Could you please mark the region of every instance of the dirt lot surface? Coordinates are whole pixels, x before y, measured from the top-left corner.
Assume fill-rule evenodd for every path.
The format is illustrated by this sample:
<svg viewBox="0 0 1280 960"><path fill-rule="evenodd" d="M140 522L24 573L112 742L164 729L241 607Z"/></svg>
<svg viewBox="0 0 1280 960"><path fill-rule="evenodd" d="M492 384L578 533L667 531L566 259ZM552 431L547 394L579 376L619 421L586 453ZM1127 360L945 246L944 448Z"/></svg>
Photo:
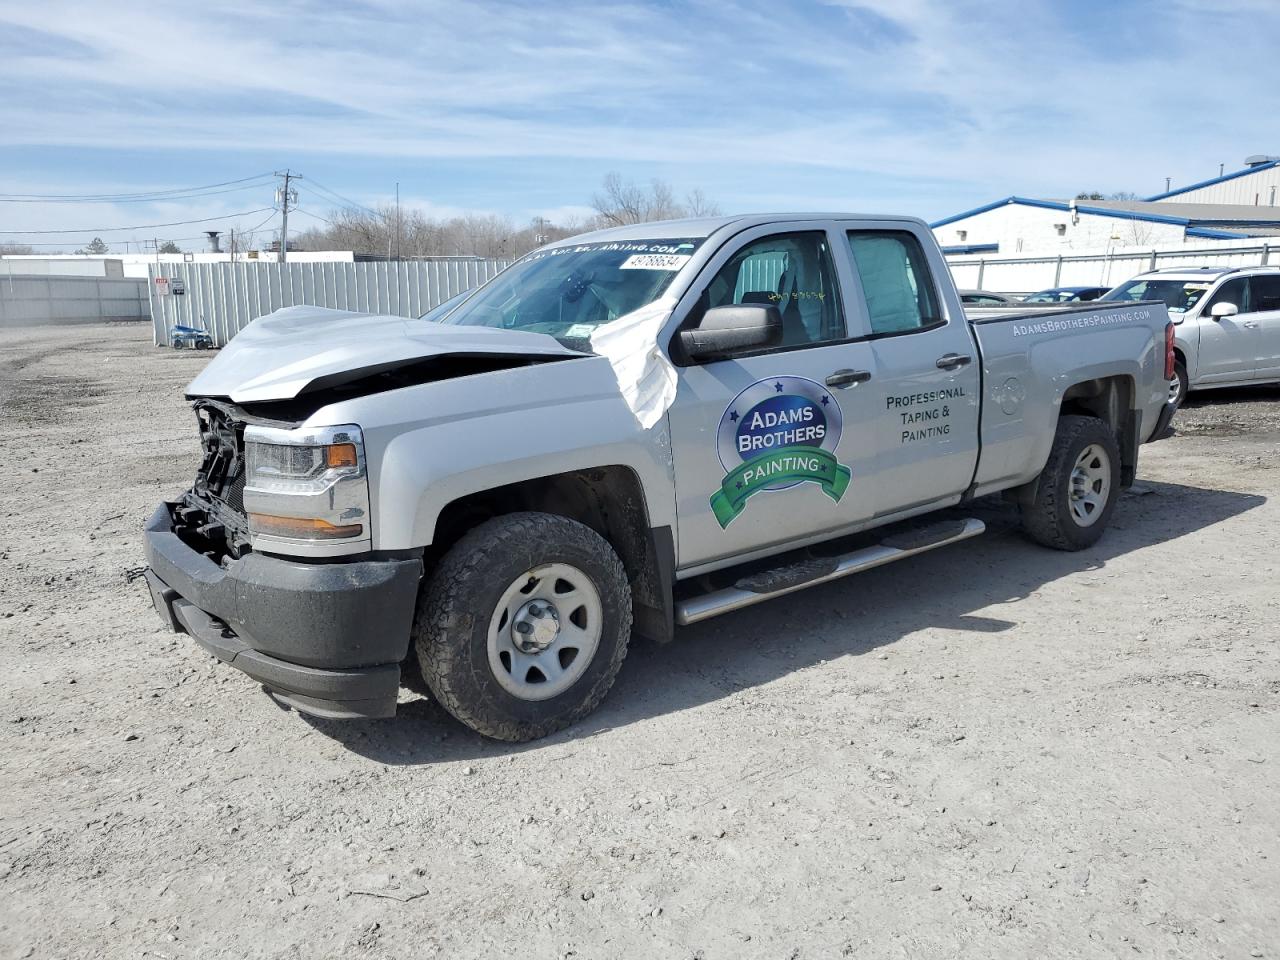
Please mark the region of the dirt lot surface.
<svg viewBox="0 0 1280 960"><path fill-rule="evenodd" d="M1144 448L1140 485L1125 496L1102 543L1080 554L1055 553L1024 542L1002 504L979 504L985 537L687 629L665 648L637 642L606 705L585 724L544 741L519 747L482 740L407 691L397 720L345 724L310 720L275 706L250 680L161 629L141 583L126 584L126 571L141 564L140 527L158 501L189 483L198 453L193 418L180 392L208 358L153 348L144 327L106 326L0 332L0 652L6 667L0 735L0 957L823 958L1280 957L1280 555L1280 388L1193 396L1175 439Z"/></svg>

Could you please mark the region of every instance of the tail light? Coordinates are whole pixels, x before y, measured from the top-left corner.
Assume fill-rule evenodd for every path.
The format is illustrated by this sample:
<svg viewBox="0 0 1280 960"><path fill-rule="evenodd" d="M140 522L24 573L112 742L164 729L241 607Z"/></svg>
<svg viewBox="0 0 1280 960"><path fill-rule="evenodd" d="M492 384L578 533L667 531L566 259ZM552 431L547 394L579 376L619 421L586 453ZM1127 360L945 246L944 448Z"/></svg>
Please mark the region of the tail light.
<svg viewBox="0 0 1280 960"><path fill-rule="evenodd" d="M1171 322L1166 324L1165 333L1165 379L1170 381L1174 379L1176 375L1176 361L1174 344L1175 342L1175 325Z"/></svg>

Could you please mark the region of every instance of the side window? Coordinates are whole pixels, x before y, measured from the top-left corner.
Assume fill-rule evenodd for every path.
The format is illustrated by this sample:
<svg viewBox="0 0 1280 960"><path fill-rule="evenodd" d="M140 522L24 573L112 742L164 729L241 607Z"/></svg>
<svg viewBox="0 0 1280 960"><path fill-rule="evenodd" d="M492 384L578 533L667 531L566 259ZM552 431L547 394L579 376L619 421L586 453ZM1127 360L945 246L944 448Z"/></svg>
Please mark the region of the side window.
<svg viewBox="0 0 1280 960"><path fill-rule="evenodd" d="M914 235L904 231L849 231L848 240L866 299L873 334L903 333L939 326L943 321L932 279L922 248Z"/></svg>
<svg viewBox="0 0 1280 960"><path fill-rule="evenodd" d="M1250 312L1280 311L1280 274L1276 275L1255 275L1250 282Z"/></svg>
<svg viewBox="0 0 1280 960"><path fill-rule="evenodd" d="M1237 306L1239 313L1249 312L1247 278L1239 277L1230 280L1224 283L1205 306L1200 315L1206 318L1211 317L1213 307L1220 303L1231 303Z"/></svg>
<svg viewBox="0 0 1280 960"><path fill-rule="evenodd" d="M831 253L825 232L814 231L773 235L747 243L723 266L708 286L695 313L699 320L705 308L751 303L777 306L783 319L783 345L799 346L843 339L847 336Z"/></svg>

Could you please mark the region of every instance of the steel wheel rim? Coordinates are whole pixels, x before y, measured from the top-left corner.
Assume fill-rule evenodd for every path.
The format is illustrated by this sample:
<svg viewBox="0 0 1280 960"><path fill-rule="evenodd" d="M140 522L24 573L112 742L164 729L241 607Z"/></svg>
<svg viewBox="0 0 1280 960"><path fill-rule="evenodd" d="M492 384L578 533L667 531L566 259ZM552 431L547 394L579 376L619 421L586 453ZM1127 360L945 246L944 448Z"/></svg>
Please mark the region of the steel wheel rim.
<svg viewBox="0 0 1280 960"><path fill-rule="evenodd" d="M1091 527L1102 515L1108 501L1111 484L1111 468L1109 455L1103 447L1095 443L1085 447L1078 457L1069 477L1069 499L1072 516L1079 527Z"/></svg>
<svg viewBox="0 0 1280 960"><path fill-rule="evenodd" d="M506 589L495 608L488 629L488 660L495 679L506 692L527 702L552 699L572 687L591 664L603 633L603 607L598 590L586 574L570 564L556 563L539 566L517 577ZM521 623L530 629L521 633Z"/></svg>

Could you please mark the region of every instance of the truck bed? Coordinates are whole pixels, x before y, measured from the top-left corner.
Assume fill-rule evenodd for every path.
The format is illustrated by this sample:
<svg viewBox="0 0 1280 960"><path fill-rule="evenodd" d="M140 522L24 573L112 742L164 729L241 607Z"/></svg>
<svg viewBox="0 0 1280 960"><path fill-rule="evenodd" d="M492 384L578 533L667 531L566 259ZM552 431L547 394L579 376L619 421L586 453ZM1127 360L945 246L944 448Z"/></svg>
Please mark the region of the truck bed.
<svg viewBox="0 0 1280 960"><path fill-rule="evenodd" d="M981 450L974 491L980 494L1024 483L1037 475L1044 465L1055 432L1057 416L1069 390L1087 392L1114 381L1126 384L1125 406L1140 419L1133 426L1138 444L1151 438L1168 397L1168 381L1164 379L1164 330L1169 321L1165 303L1158 301L984 307L965 312L980 354L982 377Z"/></svg>

